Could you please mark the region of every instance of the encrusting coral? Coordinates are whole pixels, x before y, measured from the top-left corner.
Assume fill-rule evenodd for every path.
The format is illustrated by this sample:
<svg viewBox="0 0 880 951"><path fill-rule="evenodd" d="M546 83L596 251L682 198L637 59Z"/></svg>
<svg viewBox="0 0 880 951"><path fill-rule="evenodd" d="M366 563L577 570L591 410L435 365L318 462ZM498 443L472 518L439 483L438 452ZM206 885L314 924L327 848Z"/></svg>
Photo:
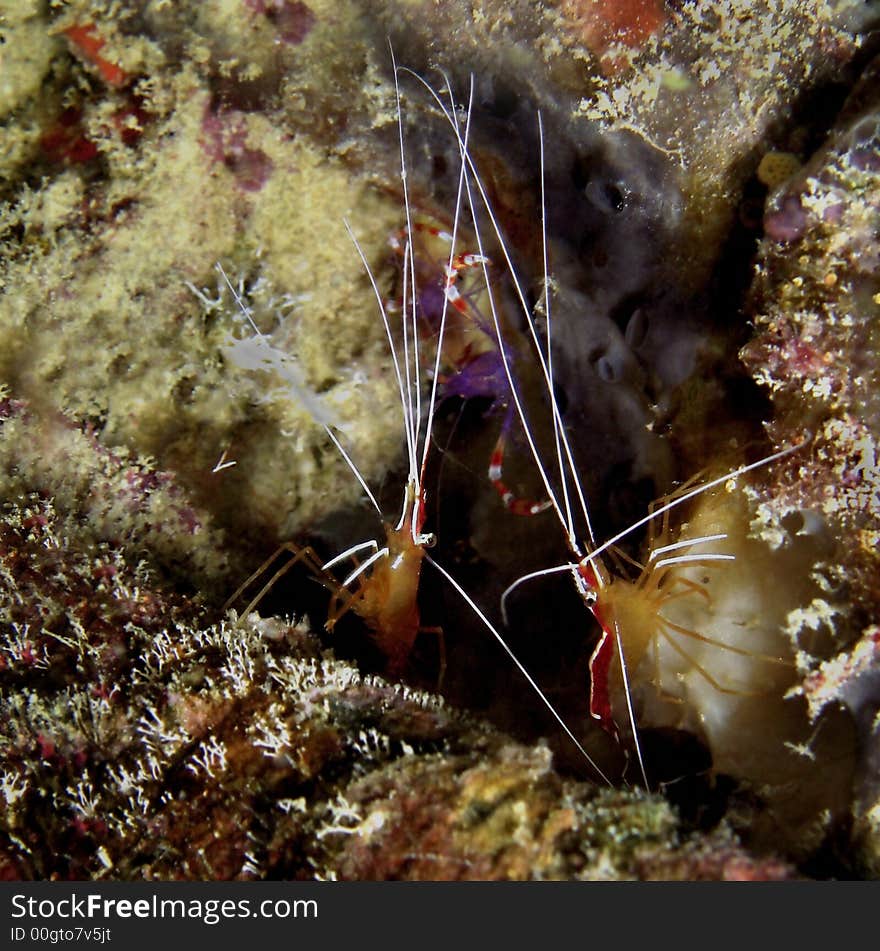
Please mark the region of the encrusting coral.
<svg viewBox="0 0 880 951"><path fill-rule="evenodd" d="M821 550L810 571L816 586L814 600L788 615L787 626L805 682L794 691L805 698L816 723L824 710L843 705L852 710L861 734L856 821L864 862L875 872L878 867L877 782L880 741L876 720L880 702L876 689L876 622L880 598L880 491L878 453L880 430L877 365L880 298L876 237L880 213L880 149L877 81L880 64L874 59L851 94L828 140L796 173L769 196L757 272L749 303L757 334L743 351L743 360L771 396L774 409L772 433L783 442L807 430L813 435L808 450L787 461L778 484L759 483L754 490L756 531L769 539L792 531Z"/></svg>
<svg viewBox="0 0 880 951"><path fill-rule="evenodd" d="M282 536L358 493L345 466L301 399L291 399L282 381L268 373L255 378L222 360L222 350L239 331L239 309L217 280L213 265L220 260L264 326L292 350L306 388L342 429L366 474L381 472L397 448L390 380L384 370L384 350L372 292L343 227L346 218L371 257L383 255L387 236L398 225L399 209L300 135L289 135L265 113L230 106L211 71L226 68L212 58L176 60L179 50L161 45L131 9L117 22L101 23L108 42L99 55L124 64L128 80L120 87L107 83L87 59L81 66L64 44L54 43L53 77L34 104L19 90L17 110L37 109L44 131L27 156L41 178L7 153L3 179L20 183L14 194L7 189L2 221L5 238L1 373L20 393L94 425L107 445L121 444L153 457L214 505L222 505L238 531L268 526ZM72 4L49 29L54 37L95 16L89 4ZM9 26L6 47L18 48L31 34L33 19ZM234 12L235 30L263 22L245 6ZM326 21L296 51L308 62L310 42L321 44ZM211 471L224 452L238 464L215 477ZM258 44L247 47L258 61L268 50ZM238 73L223 81L248 86ZM272 46L272 31L266 24L264 42Z"/></svg>
<svg viewBox="0 0 880 951"><path fill-rule="evenodd" d="M35 493L5 504L0 515L0 569L2 573L0 667L4 716L0 730L3 800L0 878L236 879L295 878L386 879L681 878L781 879L794 873L783 861L751 857L723 827L704 837L689 833L662 797L563 780L552 768L549 749L521 746L483 723L449 709L439 698L363 675L325 650L302 623L257 619L206 626L204 605L156 588L154 574L145 563L132 564L127 548L58 533L64 524L49 499Z"/></svg>

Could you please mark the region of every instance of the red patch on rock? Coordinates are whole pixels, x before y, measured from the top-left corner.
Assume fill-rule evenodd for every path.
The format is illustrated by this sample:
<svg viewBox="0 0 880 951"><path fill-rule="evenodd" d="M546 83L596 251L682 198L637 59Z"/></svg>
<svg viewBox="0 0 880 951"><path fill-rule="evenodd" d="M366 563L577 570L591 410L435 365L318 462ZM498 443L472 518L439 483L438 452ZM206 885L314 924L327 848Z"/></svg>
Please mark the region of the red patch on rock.
<svg viewBox="0 0 880 951"><path fill-rule="evenodd" d="M102 48L106 45L106 41L99 33L94 23L72 25L62 31L67 38L75 52L95 67L103 80L111 86L120 87L126 84L129 80L129 74L117 64L100 55Z"/></svg>
<svg viewBox="0 0 880 951"><path fill-rule="evenodd" d="M83 163L95 158L98 153L97 145L86 136L81 123L82 115L80 110L72 107L64 110L52 126L40 137L40 147L50 161L57 162Z"/></svg>
<svg viewBox="0 0 880 951"><path fill-rule="evenodd" d="M613 56L606 55L613 46L625 46L631 49L638 49L665 24L666 18L663 0L565 0L562 6L562 12L571 32L592 52L601 58L608 71L614 71L616 64Z"/></svg>

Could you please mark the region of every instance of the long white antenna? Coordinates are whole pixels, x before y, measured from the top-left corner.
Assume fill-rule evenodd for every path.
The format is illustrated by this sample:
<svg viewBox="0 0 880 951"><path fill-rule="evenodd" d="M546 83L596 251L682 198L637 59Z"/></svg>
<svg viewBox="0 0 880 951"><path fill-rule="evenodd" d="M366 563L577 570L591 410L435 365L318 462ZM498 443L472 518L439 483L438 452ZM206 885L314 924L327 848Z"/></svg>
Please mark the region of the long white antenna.
<svg viewBox="0 0 880 951"><path fill-rule="evenodd" d="M527 419L504 345L498 312L488 270L488 262L479 227L474 214L475 235L482 266L492 320L499 346L500 356L510 391L528 443L552 507L567 533L566 520L542 462ZM477 172L459 132L453 116L430 85L417 74L413 73L432 95L455 132L463 162L468 166L474 179L493 226L509 268L514 276L514 284L524 310L528 308L499 228ZM465 186L472 211L475 207L469 178L465 178ZM452 100L451 85L446 77L446 86ZM474 81L471 76L471 90Z"/></svg>
<svg viewBox="0 0 880 951"><path fill-rule="evenodd" d="M544 301L546 324L546 344L547 350L546 365L538 342L533 320L528 312L524 315L530 331L538 359L541 363L551 405L555 446L567 517L569 544L576 550L576 541L565 467L562 460L562 449L564 448L569 474L574 484L586 526L591 546L595 546L595 538L587 503L573 458L570 445L562 420L553 384L552 345L548 245L546 217L545 174L545 152L542 115L538 111L542 244L544 287ZM601 581L601 572L596 576Z"/></svg>
<svg viewBox="0 0 880 951"><path fill-rule="evenodd" d="M409 437L409 430L406 411L407 402L404 381L390 324L385 305L374 276L361 246L353 232L347 220L343 220L344 226L361 260L373 290L374 296L377 302L390 349L399 396L403 408L405 428Z"/></svg>
<svg viewBox="0 0 880 951"><path fill-rule="evenodd" d="M252 329L259 344L267 348L268 354L275 355L279 352L269 343L267 338L261 331L253 319L250 308L246 305L221 264L217 262L215 267L225 282L242 314L246 319ZM359 470L329 425L322 420L318 420L327 435L334 444L359 483L376 511L381 515L381 510L376 499Z"/></svg>
<svg viewBox="0 0 880 951"><path fill-rule="evenodd" d="M428 452L440 374L440 365L442 353L442 342L445 330L449 304L449 297L444 294L442 303L438 345L436 350L428 412L428 421L425 441L423 449L422 464L423 470ZM450 237L450 248L446 274L451 273L455 259L455 249L458 232L462 201L465 186L466 166L462 161L459 174L452 231ZM469 136L473 96L473 83L471 83L467 108L463 141L466 148Z"/></svg>
<svg viewBox="0 0 880 951"><path fill-rule="evenodd" d="M381 515L381 509L375 497L364 478L346 450L331 429L326 424L322 424L327 434L338 450L361 486L376 511Z"/></svg>
<svg viewBox="0 0 880 951"><path fill-rule="evenodd" d="M404 282L402 316L404 363L407 369L407 401L404 408L409 456L409 479L416 484L419 477L416 459L417 430L420 425L420 380L417 337L417 291L412 244L414 235L408 185L408 177L405 150L405 140L397 65L393 48L389 39L389 47L392 64L398 124L398 137L400 161L400 177L404 200L407 239L404 249L403 276ZM408 288L412 295L409 314L412 322L413 344L415 351L414 367L410 373L408 314Z"/></svg>
<svg viewBox="0 0 880 951"><path fill-rule="evenodd" d="M448 582L458 593L482 622L507 654L557 722L585 759L607 785L613 785L610 780L584 748L531 675L519 660L501 635L491 623L486 615L448 571L426 554L425 558Z"/></svg>
<svg viewBox="0 0 880 951"><path fill-rule="evenodd" d="M624 694L626 702L628 718L632 732L637 757L645 789L650 789L641 748L636 720L632 702L628 669L621 635L617 619L614 619L614 632L622 676Z"/></svg>
<svg viewBox="0 0 880 951"><path fill-rule="evenodd" d="M654 511L649 513L603 543L582 559L582 563L593 563L596 558L625 537L674 508L728 481L736 479L744 474L772 463L801 449L808 442L808 437L798 443L764 457L752 463L738 467L673 499Z"/></svg>
<svg viewBox="0 0 880 951"><path fill-rule="evenodd" d="M550 288L547 232L546 221L545 162L543 124L540 110L537 115L539 134L539 170L543 271L543 289L547 355L546 359L549 379L553 380L553 371ZM557 415L554 399L551 408L555 450L564 503L567 534L570 539L575 538L573 518L567 483L566 472L563 462L560 436L561 422Z"/></svg>
<svg viewBox="0 0 880 951"><path fill-rule="evenodd" d="M493 230L512 281L518 301L530 333L553 407L554 417L559 413L553 395L553 387L546 361L540 346L523 289L481 177L461 136L454 118L434 89L418 74L408 70L424 86L435 101L456 135L462 159L470 172ZM517 414L523 427L529 447L551 504L564 530L574 553L580 554L575 538L569 529L569 523L551 484L534 440L504 346L500 321L490 279L479 226L474 215L475 236L480 253L493 325L499 345L500 356ZM575 472L566 432L560 424L560 435L571 470ZM475 208L469 178L466 184L471 209ZM582 509L589 527L589 517L585 501L581 492ZM448 78L444 77L451 101L452 95Z"/></svg>
<svg viewBox="0 0 880 951"><path fill-rule="evenodd" d="M608 549L627 536L673 508L717 486L763 466L768 465L801 449L811 438L808 433L801 442L764 457L754 462L734 469L681 495L633 523L586 555L577 564L572 562L543 569L523 575L506 588L502 596L502 608L508 596L520 585L535 578L551 574L575 570L578 566L591 565ZM716 556L714 560L730 560L728 556ZM707 556L703 555L701 560L707 560ZM706 541L708 537L695 541Z"/></svg>

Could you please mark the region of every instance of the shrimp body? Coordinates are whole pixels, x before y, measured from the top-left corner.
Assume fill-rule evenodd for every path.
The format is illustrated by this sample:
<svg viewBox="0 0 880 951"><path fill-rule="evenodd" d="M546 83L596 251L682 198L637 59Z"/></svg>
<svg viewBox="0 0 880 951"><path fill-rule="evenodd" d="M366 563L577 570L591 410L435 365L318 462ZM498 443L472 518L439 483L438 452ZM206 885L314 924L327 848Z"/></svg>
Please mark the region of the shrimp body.
<svg viewBox="0 0 880 951"><path fill-rule="evenodd" d="M619 655L615 643L615 632L626 632L626 652L634 667L638 666L647 650L653 632L653 620L650 609L634 584L622 579L611 578L604 586L601 601L596 595L596 575L592 566L579 564L576 570L576 586L601 629L601 636L589 659L590 683L589 712L609 734L619 737L617 722L612 709L611 683L612 667Z"/></svg>
<svg viewBox="0 0 880 951"><path fill-rule="evenodd" d="M397 670L409 654L420 626L420 618L417 599L421 568L425 552L421 545L414 544L408 532L404 530L398 531L388 524L386 528L389 553L375 568L361 598L353 608L374 633L377 643L389 660L389 666Z"/></svg>
<svg viewBox="0 0 880 951"><path fill-rule="evenodd" d="M741 497L714 490L732 474L728 473L697 488L675 494L661 507L662 527L655 536L656 514L645 519L650 528L647 559L633 580L607 570L597 559L608 543L580 561L574 573L579 593L601 628L601 637L590 659L590 712L610 734L617 736L620 719L612 710L623 693L630 712L630 725L635 737L631 692L652 705L654 719L664 707L660 721L701 733L707 718L690 714L723 707L766 694L781 694L793 678L793 653L782 632L782 618L772 611L772 595L755 593L749 580L762 560L761 547L747 538L748 514ZM670 530L668 514L672 506L702 495L696 515L677 532ZM797 446L734 471L735 475L796 450ZM730 590L738 593L738 602L730 603Z"/></svg>
<svg viewBox="0 0 880 951"><path fill-rule="evenodd" d="M330 631L338 618L350 607L363 621L386 660L388 673L392 676L398 676L403 672L418 634L422 628L418 600L421 570L425 554L425 540L421 533L421 526L413 523L414 514L411 508L403 524L396 527L385 522L386 553L374 563L369 575L360 577L357 589L352 594L343 588L333 598L326 627Z"/></svg>

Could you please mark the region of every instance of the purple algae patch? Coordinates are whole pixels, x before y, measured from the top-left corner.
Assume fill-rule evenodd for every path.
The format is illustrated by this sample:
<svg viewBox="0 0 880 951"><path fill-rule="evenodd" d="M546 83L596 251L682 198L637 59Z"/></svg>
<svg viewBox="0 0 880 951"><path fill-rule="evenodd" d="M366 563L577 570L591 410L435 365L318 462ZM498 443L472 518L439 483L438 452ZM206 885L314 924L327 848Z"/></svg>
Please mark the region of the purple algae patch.
<svg viewBox="0 0 880 951"><path fill-rule="evenodd" d="M765 216L764 223L764 230L766 235L775 241L786 242L794 241L802 237L807 227L807 213L802 206L799 197L792 195L787 195L779 204L777 208Z"/></svg>
<svg viewBox="0 0 880 951"><path fill-rule="evenodd" d="M282 40L291 45L297 45L303 41L311 30L316 20L315 15L307 5L297 0L244 0L245 6L256 13L263 15L274 24Z"/></svg>
<svg viewBox="0 0 880 951"><path fill-rule="evenodd" d="M262 189L272 172L274 163L263 150L251 148L247 144L247 130L244 115L236 111L224 111L214 112L207 110L202 122L203 138L202 142L204 150L212 160L223 163L235 175L237 186L244 191L256 192Z"/></svg>

